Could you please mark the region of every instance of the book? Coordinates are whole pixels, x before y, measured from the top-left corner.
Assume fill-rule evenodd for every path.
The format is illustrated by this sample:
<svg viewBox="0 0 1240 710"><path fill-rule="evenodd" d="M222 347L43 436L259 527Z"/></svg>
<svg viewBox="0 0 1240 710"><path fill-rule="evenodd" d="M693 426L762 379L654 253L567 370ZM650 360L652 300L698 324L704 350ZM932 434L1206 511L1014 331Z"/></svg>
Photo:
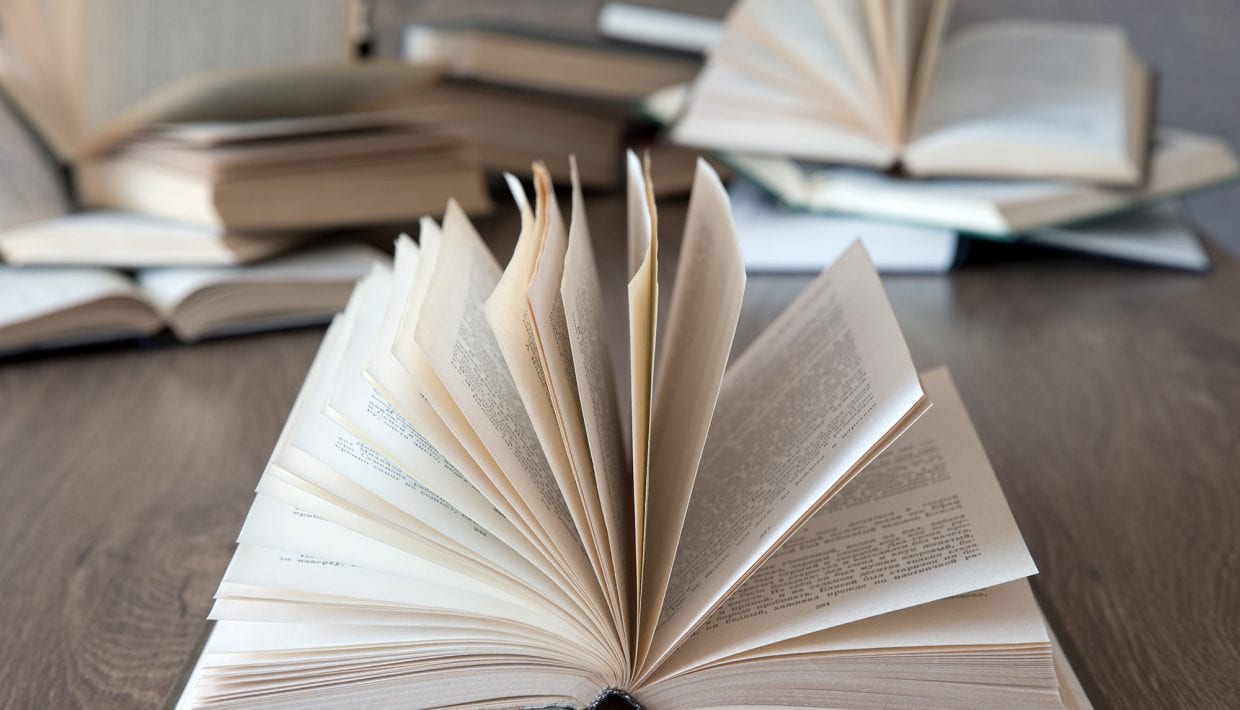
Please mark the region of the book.
<svg viewBox="0 0 1240 710"><path fill-rule="evenodd" d="M110 210L87 210L67 213L0 230L0 259L10 266L35 265L56 265L103 266L128 269L137 269L160 266L195 266L236 265L254 262L285 252L313 238L315 234L307 232L277 232L251 233L230 231L129 212Z"/></svg>
<svg viewBox="0 0 1240 710"><path fill-rule="evenodd" d="M1027 234L1017 241L1060 250L1096 256L1119 261L1197 272L1208 271L1210 259L1182 204L1173 201L1075 225L1042 229Z"/></svg>
<svg viewBox="0 0 1240 710"><path fill-rule="evenodd" d="M450 76L494 85L606 102L630 110L641 98L658 89L691 80L701 67L701 58L679 52L651 51L612 43L577 41L570 38L515 25L412 23L403 30L401 53L404 60L418 64L443 65Z"/></svg>
<svg viewBox="0 0 1240 710"><path fill-rule="evenodd" d="M607 315L579 181L564 215L546 170L535 164L533 201L514 177L508 182L523 216L515 252L502 269L463 211L451 201L441 221L422 219L418 244L399 238L392 268L374 267L330 326L263 474L211 612L215 624L180 696L179 707L408 706L584 706L613 691L654 707L795 704L830 706L1061 706L1055 651L1025 578L1036 570L950 377L941 368L918 376L876 273L859 244L845 251L729 365L746 279L723 184L704 161L695 177L671 301L657 347L659 233L649 167L627 156L628 233L627 342L619 343L619 383L606 337Z"/></svg>
<svg viewBox="0 0 1240 710"><path fill-rule="evenodd" d="M943 273L955 266L963 254L957 234L953 230L855 217L810 213L788 209L777 202L753 183L737 177L728 188L737 235L746 270L752 273L816 273L832 263L855 241L860 241L879 273Z"/></svg>
<svg viewBox="0 0 1240 710"><path fill-rule="evenodd" d="M973 236L1009 240L1029 231L1088 220L1228 183L1240 177L1240 163L1232 147L1223 139L1177 128L1159 127L1150 157L1149 175L1142 187L1121 188L1062 181L1022 180L989 180L954 178L910 179L863 168L834 166L761 155L721 152L716 155L721 161L793 208L818 212L835 212L951 229ZM669 125L683 105L687 87L679 86L658 91L643 102L644 110L656 120Z"/></svg>
<svg viewBox="0 0 1240 710"><path fill-rule="evenodd" d="M387 258L378 251L358 245L332 245L278 257L258 266L157 268L140 270L132 277L118 270L96 267L24 267L0 266L0 323L0 352L5 354L151 336L166 327L181 341L326 322L345 303L353 285L372 265Z"/></svg>
<svg viewBox="0 0 1240 710"><path fill-rule="evenodd" d="M0 7L5 32L0 41L0 82L62 160L69 161L99 153L151 123L192 120L227 120L336 112L378 106L427 82L426 73L394 62L362 63L355 62L355 14L350 0L276 0L258 5L239 0L206 3L174 2L145 7L118 0L70 0L55 3L15 0Z"/></svg>
<svg viewBox="0 0 1240 710"><path fill-rule="evenodd" d="M971 240L951 230L872 219L789 210L744 178L735 179L728 188L744 264L748 272L816 273L837 259L854 240L861 241L878 271L886 273L942 273L960 264L968 253ZM1037 230L1018 236L1014 244L1031 245L1132 263L1198 272L1209 269L1209 257L1180 204L1170 201L1076 224Z"/></svg>
<svg viewBox="0 0 1240 710"><path fill-rule="evenodd" d="M298 78L324 67L338 67L353 61L349 3L339 0L279 0L256 7L242 0L207 3L178 2L161 4L158 8L138 8L117 0L71 0L54 3L19 0L5 3L0 14L5 30L0 50L0 74L5 88L63 159L98 150L143 125L180 113L189 105L219 107L231 103L271 100L271 89L285 71ZM243 92L239 82L251 75L261 84Z"/></svg>
<svg viewBox="0 0 1240 710"><path fill-rule="evenodd" d="M540 156L548 154L576 154L580 179L585 187L609 189L619 185L621 173L618 156L622 154L626 134L632 121L630 116L592 101L579 101L571 97L535 93L509 87L485 85L474 82L447 80L425 89L410 97L402 106L413 119L436 130L459 136L473 146L483 167L493 173L523 170ZM553 166L553 179L568 181L567 166Z"/></svg>
<svg viewBox="0 0 1240 710"><path fill-rule="evenodd" d="M47 151L4 102L0 100L0 257L9 265L35 264L52 265L94 265L130 268L171 265L238 264L269 257L292 248L312 236L307 233L247 233L200 226L123 211L75 211L66 182L53 156Z"/></svg>
<svg viewBox="0 0 1240 710"><path fill-rule="evenodd" d="M367 130L344 128L328 132L300 132L294 119L272 119L292 132L283 137L250 138L255 129L240 129L231 140L216 122L213 131L189 128L144 134L103 155L79 163L75 178L81 203L92 207L127 210L212 227L238 231L299 230L416 220L418 216L454 194L469 211L489 210L490 201L476 155L465 141L414 125L377 127ZM323 123L320 117L308 118L315 126Z"/></svg>
<svg viewBox="0 0 1240 710"><path fill-rule="evenodd" d="M873 3L786 4L767 0L743 0L732 8L672 134L677 140L699 147L886 168L897 166L910 175L1061 179L1133 186L1144 181L1152 105L1151 76L1119 27L1005 19L971 25L944 36L948 0L885 0Z"/></svg>

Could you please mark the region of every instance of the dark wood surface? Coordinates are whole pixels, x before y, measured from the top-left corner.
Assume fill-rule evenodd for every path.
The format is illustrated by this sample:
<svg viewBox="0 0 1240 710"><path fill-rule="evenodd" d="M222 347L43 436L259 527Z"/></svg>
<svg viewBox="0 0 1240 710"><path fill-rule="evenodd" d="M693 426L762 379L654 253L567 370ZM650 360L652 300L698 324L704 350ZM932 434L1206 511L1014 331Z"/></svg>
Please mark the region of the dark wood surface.
<svg viewBox="0 0 1240 710"><path fill-rule="evenodd" d="M889 277L884 280L919 367L950 366L1040 569L1033 584L1098 706L1224 708L1240 701L1240 265L1216 253L1216 269L1205 278L1058 257L970 266L948 277ZM112 350L0 363L0 707L155 707L168 701L194 654L216 584L225 567L255 484L320 339L322 330L312 329L180 347ZM737 341L743 347L805 285L808 277L751 277ZM621 269L622 204L609 196L591 201L591 225L605 268ZM685 205L673 201L661 210L666 295ZM479 223L506 259L516 227L511 213ZM614 276L605 285L613 296L621 283Z"/></svg>

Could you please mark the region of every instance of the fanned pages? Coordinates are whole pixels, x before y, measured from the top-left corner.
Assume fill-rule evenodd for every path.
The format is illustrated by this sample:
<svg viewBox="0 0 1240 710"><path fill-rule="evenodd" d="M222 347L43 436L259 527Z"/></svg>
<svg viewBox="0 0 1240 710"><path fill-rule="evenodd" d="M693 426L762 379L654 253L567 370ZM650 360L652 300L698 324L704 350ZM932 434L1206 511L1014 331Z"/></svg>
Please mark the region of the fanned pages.
<svg viewBox="0 0 1240 710"><path fill-rule="evenodd" d="M329 328L258 487L210 616L217 621L179 701L179 707L480 707L588 706L613 689L654 707L819 705L837 707L1061 707L1061 696L1079 706L1081 697L1023 578L1036 571L951 379L943 369L917 376L875 270L857 243L820 275L729 368L728 361L746 280L727 194L707 163L698 163L665 333L656 359L657 221L649 166L630 153L628 311L629 393L614 383L599 275L575 164L567 223L546 166L533 165L533 201L515 176L508 180L522 218L514 255L502 270L457 203L449 202L442 223L423 218L418 243L401 235L392 266L375 265ZM633 411L633 437L627 457L620 412Z"/></svg>
<svg viewBox="0 0 1240 710"><path fill-rule="evenodd" d="M733 8L673 134L678 140L695 146L888 168L898 163L914 175L1062 178L1133 186L1143 181L1148 146L1151 87L1148 72L1117 27L1008 20L969 26L945 38L943 33L949 0L823 0L801 3L743 0Z"/></svg>

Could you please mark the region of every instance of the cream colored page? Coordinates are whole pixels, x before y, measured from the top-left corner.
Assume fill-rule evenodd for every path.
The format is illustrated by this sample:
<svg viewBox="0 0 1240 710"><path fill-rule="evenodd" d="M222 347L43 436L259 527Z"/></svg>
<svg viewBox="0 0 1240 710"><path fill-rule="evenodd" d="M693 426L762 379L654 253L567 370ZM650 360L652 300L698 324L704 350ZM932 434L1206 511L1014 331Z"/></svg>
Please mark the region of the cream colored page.
<svg viewBox="0 0 1240 710"><path fill-rule="evenodd" d="M631 276L628 286L630 389L632 408L632 448L635 563L639 610L645 555L650 422L658 294L657 271L657 224L651 198L651 190L641 164L633 152L627 151L627 187L629 264ZM645 622L639 617L639 628Z"/></svg>
<svg viewBox="0 0 1240 710"><path fill-rule="evenodd" d="M749 0L736 9L729 21L734 27L733 31L742 33L763 45L765 50L795 68L811 93L820 94L847 105L851 113L865 123L882 123L881 103L871 76L856 73L848 52L857 49L853 43L840 46L836 35L821 16L821 9L810 3L786 3L773 0ZM834 103L828 99L824 104Z"/></svg>
<svg viewBox="0 0 1240 710"><path fill-rule="evenodd" d="M546 561L499 510L494 507L439 450L364 378L363 371L384 319L386 305L393 287L392 275L386 268L378 267L358 286L347 309L352 312L352 329L333 383L325 411L327 415L482 527L531 561Z"/></svg>
<svg viewBox="0 0 1240 710"><path fill-rule="evenodd" d="M288 444L316 459L364 489L381 498L425 525L444 547L487 564L509 569L520 564L519 555L413 477L323 413L335 377L347 344L347 335L353 330L350 316L345 322L345 336L325 368L323 377L312 384L304 415L298 419Z"/></svg>
<svg viewBox="0 0 1240 710"><path fill-rule="evenodd" d="M577 491L582 503L585 520L597 560L600 577L618 631L626 627L627 587L620 584L616 570L618 545L610 540L592 462L578 388L564 300L561 294L561 284L564 278L568 235L549 175L543 165L537 164L534 171L538 202L542 206L544 236L534 271L527 290L527 307L563 446L568 455ZM627 564L627 556L617 558L621 564Z"/></svg>
<svg viewBox="0 0 1240 710"><path fill-rule="evenodd" d="M911 139L909 160L933 148L966 142L1013 141L1038 144L1049 150L1087 150L1124 156L1128 77L1127 44L1120 29L1011 20L987 23L963 29L950 37L941 49Z"/></svg>
<svg viewBox="0 0 1240 710"><path fill-rule="evenodd" d="M444 221L442 246L418 319L415 338L427 360L534 516L543 523L555 544L555 551L569 561L572 572L579 580L592 577L582 544L563 496L538 442L537 437L483 310L483 304L500 280L500 268L458 204L450 202Z"/></svg>
<svg viewBox="0 0 1240 710"><path fill-rule="evenodd" d="M929 7L920 41L919 49L914 61L906 107L906 122L902 143L910 140L912 127L916 125L931 81L938 63L938 59L942 48L947 22L955 1L933 0L926 0Z"/></svg>
<svg viewBox="0 0 1240 710"><path fill-rule="evenodd" d="M62 215L71 209L55 160L39 146L34 137L8 107L6 103L0 102L0 230L26 223Z"/></svg>
<svg viewBox="0 0 1240 710"><path fill-rule="evenodd" d="M215 71L338 64L350 60L352 52L348 34L348 2L344 0L272 0L257 6L247 0L215 0L205 3L189 2L80 0L74 3L79 28L70 76L80 107L79 139L87 139L183 79Z"/></svg>
<svg viewBox="0 0 1240 710"><path fill-rule="evenodd" d="M1010 581L1037 572L958 394L945 370L937 370L922 377L933 407L796 533L715 611L663 668L668 673L783 640Z"/></svg>
<svg viewBox="0 0 1240 710"><path fill-rule="evenodd" d="M560 291L575 383L574 391L579 397L582 420L588 445L589 461L597 487L597 495L603 514L618 591L628 592L633 551L631 520L632 493L625 458L615 381L611 363L601 285L593 251L584 202L574 163L572 209ZM629 627L628 604L622 604L623 627Z"/></svg>
<svg viewBox="0 0 1240 710"><path fill-rule="evenodd" d="M838 653L871 649L940 648L955 646L983 647L1030 646L1048 643L1048 633L1027 579L1019 579L995 586L956 595L913 607L862 620L744 652L726 660L730 661L796 654Z"/></svg>
<svg viewBox="0 0 1240 710"><path fill-rule="evenodd" d="M573 627L572 639L598 649L599 638L592 625L583 622L576 608L566 605L562 595L547 596L533 586L520 581L520 577L506 578L473 566L454 564L452 558L437 559L432 555L424 555L405 530L381 525L366 519L363 512L323 506L325 501L289 490L289 484L270 476L264 476L258 488L259 492L238 542L422 580L527 607L531 614L545 614ZM325 623L340 623L328 618Z"/></svg>
<svg viewBox="0 0 1240 710"><path fill-rule="evenodd" d="M862 247L855 242L835 264L822 272L727 372L691 499L652 650L643 669L648 670L671 652L731 591L869 458L924 405L924 397L904 341L880 282Z"/></svg>
<svg viewBox="0 0 1240 710"><path fill-rule="evenodd" d="M523 188L518 180L509 174L506 178L522 212L522 228L512 258L482 308L494 338L541 450L543 464L555 481L560 498L569 512L575 533L580 538L596 579L601 581L604 576L560 426L555 413L540 347L536 337L527 297L529 284L536 269L546 232L547 206L541 195L535 212L531 212Z"/></svg>
<svg viewBox="0 0 1240 710"><path fill-rule="evenodd" d="M650 479L648 488L647 529L651 542L646 549L641 612L644 618L657 620L695 479L732 344L747 280L726 190L711 167L698 159L663 346L662 362L655 388L651 429ZM641 647L648 643L655 630L652 625L645 627Z"/></svg>
<svg viewBox="0 0 1240 710"><path fill-rule="evenodd" d="M348 565L310 556L304 556L256 546L239 545L224 578L227 582L280 589L287 588L314 594L345 598L358 606L369 602L431 610L449 611L473 616L501 618L540 627L558 636L573 638L575 632L572 626L549 615L517 603L509 602L451 587L429 580L411 578L400 575Z"/></svg>
<svg viewBox="0 0 1240 710"><path fill-rule="evenodd" d="M434 386L439 393L443 386L425 367L420 349L412 347L412 327L406 327L418 311L438 252L439 229L430 218L423 218L420 235L421 247L404 235L397 240L393 274L393 288L384 311L384 318L367 362L365 376L385 398L393 404L402 416L427 437L480 493L515 525L528 531L509 499L504 496L484 472L485 465L495 469L493 461L480 445L468 449L461 438L476 442L476 433L465 424L458 422L458 429L451 428L428 399L427 390Z"/></svg>
<svg viewBox="0 0 1240 710"><path fill-rule="evenodd" d="M382 373L400 411L415 425L432 434L434 441L452 442L440 446L471 483L517 527L524 533L562 579L573 579L559 553L555 553L544 524L523 501L490 453L415 339L420 314L435 268L443 236L438 226L429 218L422 218L420 234L422 256L415 265L401 255L412 253L413 245L406 241L397 245L396 278L404 284L389 303L384 326L376 343L369 366L377 376Z"/></svg>

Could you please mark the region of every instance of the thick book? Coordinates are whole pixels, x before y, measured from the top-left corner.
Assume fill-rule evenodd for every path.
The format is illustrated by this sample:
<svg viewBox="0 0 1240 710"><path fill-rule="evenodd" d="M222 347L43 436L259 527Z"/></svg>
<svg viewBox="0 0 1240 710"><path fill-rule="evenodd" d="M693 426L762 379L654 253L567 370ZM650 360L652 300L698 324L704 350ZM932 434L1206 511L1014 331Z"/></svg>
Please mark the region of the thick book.
<svg viewBox="0 0 1240 710"><path fill-rule="evenodd" d="M864 3L784 3L773 0L742 0L732 9L672 135L696 147L888 168L898 165L909 175L1065 179L1131 186L1141 183L1145 174L1152 100L1151 77L1119 27L1005 19L968 26L944 36L949 0L882 0Z"/></svg>
<svg viewBox="0 0 1240 710"><path fill-rule="evenodd" d="M180 707L584 706L613 691L655 708L732 705L1059 707L1062 701L1054 648L1026 579L1036 570L950 376L942 369L918 376L880 282L862 247L855 244L808 286L736 359L730 356L746 280L726 192L706 162L698 165L666 323L657 346L659 234L649 170L628 154L628 264L596 265L579 183L564 215L545 168L535 165L533 202L514 178L510 183L523 218L515 251L503 269L459 206L450 201L442 221L422 219L419 243L400 238L394 266L374 268L329 328L262 477L210 615L216 622L180 698ZM627 284L627 340L610 349L599 266L622 269Z"/></svg>
<svg viewBox="0 0 1240 710"><path fill-rule="evenodd" d="M166 328L179 340L189 342L212 337L322 323L330 319L346 301L354 283L375 263L387 260L381 252L359 245L327 245L275 258L259 265L239 267L165 267L140 270L133 274L95 266L0 266L0 355L148 337Z"/></svg>
<svg viewBox="0 0 1240 710"><path fill-rule="evenodd" d="M543 32L535 32L518 24L415 23L404 28L401 53L404 59L417 64L445 66L448 74L456 78L553 95L600 101L630 107L647 94L669 85L690 81L702 66L700 58L682 53L643 50L612 43L591 43Z"/></svg>
<svg viewBox="0 0 1240 710"><path fill-rule="evenodd" d="M235 231L282 231L318 229L413 220L455 194L469 212L488 210L491 204L477 156L467 141L413 124L394 124L388 112L377 112L374 126L366 128L341 122L324 130L325 116L234 122L230 132L222 122L171 124L147 132L102 155L79 163L74 175L81 203L91 207L127 210L214 228ZM281 126L286 133L277 136L277 126L261 131L249 123Z"/></svg>

